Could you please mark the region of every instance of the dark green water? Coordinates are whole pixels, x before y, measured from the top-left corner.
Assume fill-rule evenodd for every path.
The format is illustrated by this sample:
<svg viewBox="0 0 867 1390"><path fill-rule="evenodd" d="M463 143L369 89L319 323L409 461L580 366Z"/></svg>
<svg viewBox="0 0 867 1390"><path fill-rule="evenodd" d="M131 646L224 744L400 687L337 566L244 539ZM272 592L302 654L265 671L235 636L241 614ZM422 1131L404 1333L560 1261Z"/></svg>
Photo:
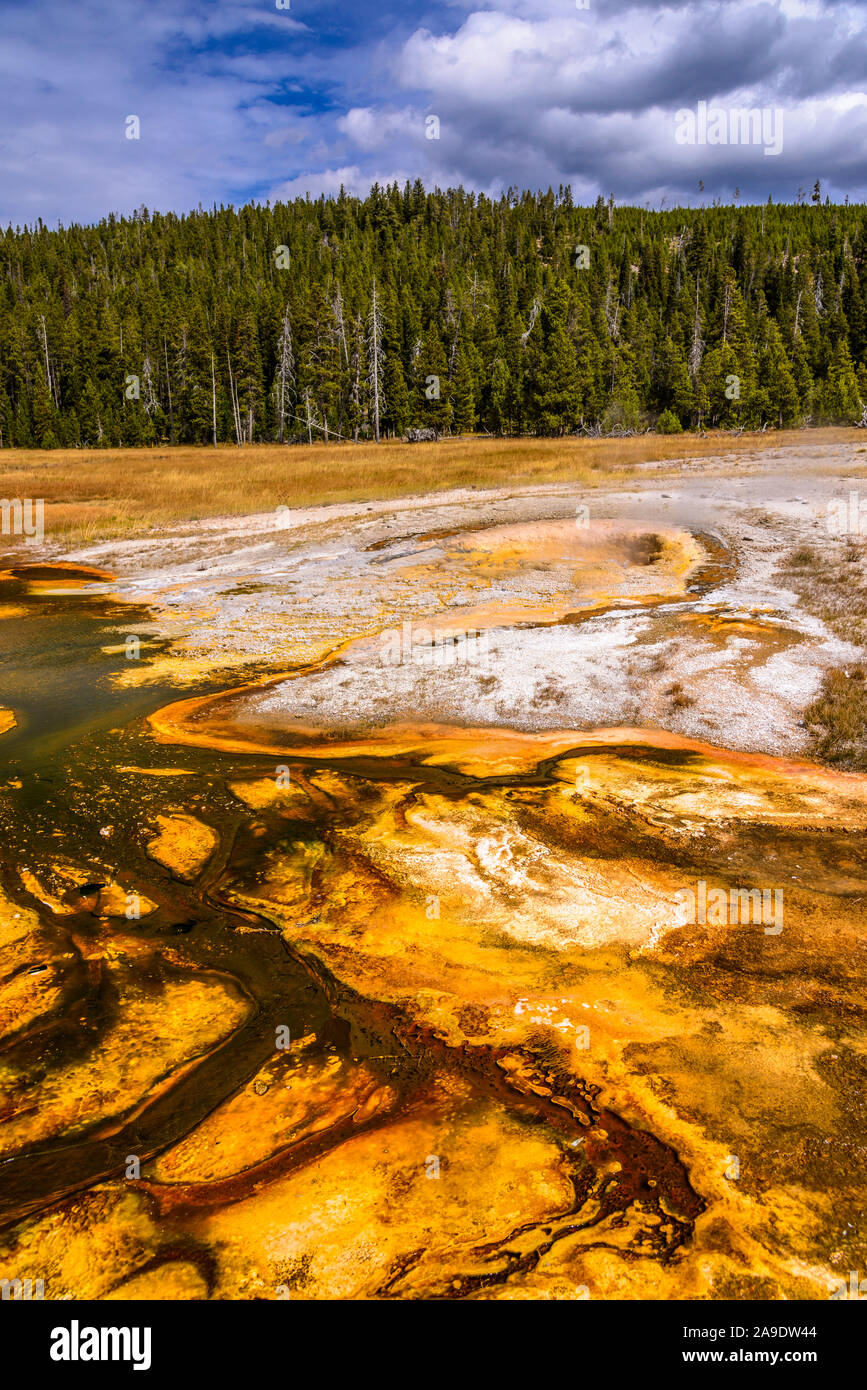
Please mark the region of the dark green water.
<svg viewBox="0 0 867 1390"><path fill-rule="evenodd" d="M26 579L15 579L0 584L0 604L24 609L24 615L0 619L0 704L14 709L18 726L0 739L0 767L15 772L42 768L49 772L57 755L86 736L121 725L158 707L175 693L169 686L121 687L111 678L124 673L132 663L122 651L107 654L103 648L123 646L128 635L137 635L143 642L152 619L147 608L114 602L109 592L73 590L58 594L33 593ZM158 644L143 649L138 661L146 661L163 648Z"/></svg>
<svg viewBox="0 0 867 1390"><path fill-rule="evenodd" d="M57 1015L24 1035L0 1039L25 1091L49 1069L65 1067L95 1046L114 1020L114 995L105 972L88 972L81 947L89 939L104 941L105 928L86 907L59 915L26 888L22 869L55 895L64 891L58 864L73 864L94 883L115 882L154 901L158 910L134 924L119 920L110 930L150 942L154 950L126 965L144 991L157 989L177 969L217 972L245 996L252 1011L246 1023L109 1139L95 1126L0 1162L0 1227L121 1171L130 1151L145 1159L167 1148L246 1082L274 1052L275 1027L285 1024L294 1037L315 1033L328 1048L337 1040L363 1055L388 1052L380 1025L343 1007L333 991L266 924L222 902L219 879L251 816L227 790L228 777L273 775L274 761L164 745L152 738L145 716L179 695L176 687L154 683L126 689L112 678L129 670L123 644L128 634L145 640L153 621L148 609L114 601L108 585L45 594L21 578L0 583L0 604L23 609L22 615L0 619L0 705L13 709L18 726L0 737L0 880L10 900L37 911L48 940L44 964L64 983ZM183 883L145 854L157 815L185 809L217 830L221 844L196 884ZM143 645L139 661L150 661L166 644ZM135 768L183 770L180 776L152 776ZM262 928L252 935L235 931L241 921Z"/></svg>

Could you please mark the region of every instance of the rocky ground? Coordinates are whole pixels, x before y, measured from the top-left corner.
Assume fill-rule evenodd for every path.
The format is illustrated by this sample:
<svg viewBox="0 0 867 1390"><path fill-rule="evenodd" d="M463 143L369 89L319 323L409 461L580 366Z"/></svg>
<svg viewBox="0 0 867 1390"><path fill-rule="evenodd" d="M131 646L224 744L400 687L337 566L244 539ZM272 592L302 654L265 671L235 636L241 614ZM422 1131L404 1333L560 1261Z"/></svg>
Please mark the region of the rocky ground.
<svg viewBox="0 0 867 1390"><path fill-rule="evenodd" d="M865 483L865 451L846 445L806 446L692 464L643 466L611 487L475 490L393 503L327 507L200 523L145 540L102 544L66 557L119 574L116 594L154 606L158 635L171 637L172 650L152 663L130 664L124 680L184 682L321 663L323 669L269 690L243 711L252 720L345 727L415 718L538 728L636 724L672 730L735 748L784 753L807 747L801 717L828 666L855 661L859 654L805 610L780 562L800 545L815 544L832 555L846 542L829 527L829 508ZM668 550L655 561L605 543L615 536L665 539ZM437 629L487 634L445 654L432 639ZM411 660L402 625L411 623Z"/></svg>

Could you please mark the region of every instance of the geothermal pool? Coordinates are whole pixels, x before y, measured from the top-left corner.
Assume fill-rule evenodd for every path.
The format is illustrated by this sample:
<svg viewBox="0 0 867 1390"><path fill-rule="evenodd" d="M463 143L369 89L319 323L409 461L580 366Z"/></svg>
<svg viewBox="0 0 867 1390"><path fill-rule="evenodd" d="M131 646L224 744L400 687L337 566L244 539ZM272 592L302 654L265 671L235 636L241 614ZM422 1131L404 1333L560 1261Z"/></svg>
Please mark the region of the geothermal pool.
<svg viewBox="0 0 867 1390"><path fill-rule="evenodd" d="M851 654L778 578L774 560L812 526L838 481L826 458L803 462L798 512L761 463L736 481L699 473L581 502L564 488L424 500L403 508L320 509L292 530L246 519L133 548L118 542L6 574L0 594L4 771L0 783L4 841L0 911L0 1277L43 1277L48 1298L827 1298L841 1277L863 1266L864 1030L867 778L811 762L799 716L825 669Z"/></svg>

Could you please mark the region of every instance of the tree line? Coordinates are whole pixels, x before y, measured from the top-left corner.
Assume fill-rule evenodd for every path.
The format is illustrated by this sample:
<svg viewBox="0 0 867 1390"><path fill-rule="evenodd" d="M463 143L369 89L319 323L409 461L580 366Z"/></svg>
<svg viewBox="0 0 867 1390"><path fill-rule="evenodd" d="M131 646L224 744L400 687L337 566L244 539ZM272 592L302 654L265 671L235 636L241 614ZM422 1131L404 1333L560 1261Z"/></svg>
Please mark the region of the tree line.
<svg viewBox="0 0 867 1390"><path fill-rule="evenodd" d="M373 187L369 195L203 210L181 216L139 211L91 226L7 228L0 236L0 446L51 448L381 438L424 427L441 433L562 434L636 428L757 427L860 421L867 398L867 210L863 205L773 204L651 211L599 198L594 207L575 206L569 187L535 193L512 190L495 200L461 189L428 191L418 182Z"/></svg>

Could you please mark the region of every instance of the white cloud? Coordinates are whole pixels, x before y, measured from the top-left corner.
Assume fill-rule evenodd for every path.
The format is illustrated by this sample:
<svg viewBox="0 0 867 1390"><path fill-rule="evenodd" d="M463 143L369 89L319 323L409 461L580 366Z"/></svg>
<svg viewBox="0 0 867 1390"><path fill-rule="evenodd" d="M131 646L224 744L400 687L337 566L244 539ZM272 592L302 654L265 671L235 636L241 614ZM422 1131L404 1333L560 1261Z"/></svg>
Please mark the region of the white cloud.
<svg viewBox="0 0 867 1390"><path fill-rule="evenodd" d="M398 109L386 106L378 107L354 107L337 121L337 127L351 139L358 149L368 152L381 149L397 138L411 142L424 139L424 113L409 107Z"/></svg>
<svg viewBox="0 0 867 1390"><path fill-rule="evenodd" d="M271 201L290 201L295 198L303 198L309 195L313 199L323 196L336 196L343 185L348 193L359 194L366 194L369 190L371 180L357 164L335 169L323 169L310 174L303 174L276 185L270 190L267 196Z"/></svg>
<svg viewBox="0 0 867 1390"><path fill-rule="evenodd" d="M410 29L406 8L396 11L389 31L387 1L358 0L351 15L334 0L308 0L289 14L262 0L209 4L191 0L80 0L73 6L35 2L5 7L0 66L0 225L27 220L89 220L140 205L177 209L274 193L366 192L372 182L422 178L429 186L462 183L494 193L507 186L544 187L570 181L577 197L592 198L599 191L642 202L666 189L670 202L696 195L700 177L709 196L740 186L744 197L793 196L798 186L819 176L833 195L867 196L863 83L865 6L843 0L592 0L589 11L576 11L568 0L429 0L424 28ZM678 147L673 138L673 112L700 100L784 108L785 152L772 161L749 147ZM141 140L124 140L124 119L131 113L142 118ZM439 117L440 139L425 139L425 116ZM352 21L350 37L337 32Z"/></svg>

